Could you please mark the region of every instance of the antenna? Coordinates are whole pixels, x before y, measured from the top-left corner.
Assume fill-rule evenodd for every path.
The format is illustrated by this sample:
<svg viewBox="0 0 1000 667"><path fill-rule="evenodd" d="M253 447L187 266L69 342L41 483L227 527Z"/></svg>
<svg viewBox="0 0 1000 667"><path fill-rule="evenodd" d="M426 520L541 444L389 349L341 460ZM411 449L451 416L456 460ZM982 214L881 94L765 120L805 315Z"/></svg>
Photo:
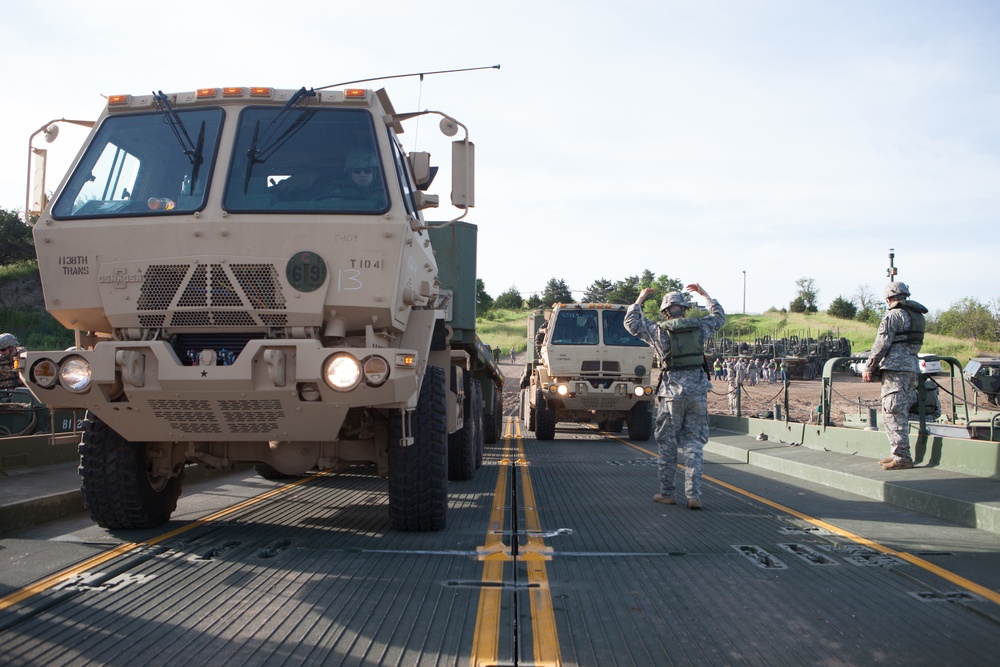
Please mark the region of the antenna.
<svg viewBox="0 0 1000 667"><path fill-rule="evenodd" d="M889 266L887 270L887 275L889 278L890 282L895 282L895 277L898 273L897 269L894 265L894 249L890 247L889 252Z"/></svg>
<svg viewBox="0 0 1000 667"><path fill-rule="evenodd" d="M500 69L500 64L490 66L476 67L468 68L415 73L358 79L360 80L347 81L316 88L314 90L318 91L331 88L355 84L397 78L401 78L419 76L422 81L425 76L439 74L452 73L490 69Z"/></svg>

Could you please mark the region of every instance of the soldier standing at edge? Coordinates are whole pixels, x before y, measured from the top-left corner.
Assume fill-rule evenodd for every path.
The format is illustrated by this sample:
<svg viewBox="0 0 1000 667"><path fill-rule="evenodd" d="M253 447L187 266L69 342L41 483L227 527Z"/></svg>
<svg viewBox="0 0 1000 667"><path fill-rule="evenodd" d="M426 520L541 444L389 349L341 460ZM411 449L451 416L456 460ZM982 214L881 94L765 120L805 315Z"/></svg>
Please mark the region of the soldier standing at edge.
<svg viewBox="0 0 1000 667"><path fill-rule="evenodd" d="M908 286L901 282L891 282L883 289L888 308L886 314L879 325L869 358L862 374L863 382L872 382L876 373L881 373L881 403L884 423L890 447L890 456L878 461L884 470L891 470L913 468L913 463L909 445L909 409L917 399L917 385L919 370L917 354L921 350L925 326L924 314L928 312L926 307L908 299L910 292Z"/></svg>
<svg viewBox="0 0 1000 667"><path fill-rule="evenodd" d="M700 509L702 505L700 492L703 462L703 449L708 439L707 392L713 388L704 367L704 340L710 337L725 324L725 314L719 302L711 298L698 283L686 285L686 290L700 294L706 301L710 314L702 318L685 318L690 303L682 292L670 292L664 295L660 310L668 321L658 324L647 319L642 314L641 304L654 292L651 288L642 289L635 303L629 306L624 321L625 330L652 346L661 362L661 380L658 386L658 407L655 433L658 447L660 492L652 496L655 502L675 504L674 492L678 443L684 448L685 464L685 491L690 509Z"/></svg>

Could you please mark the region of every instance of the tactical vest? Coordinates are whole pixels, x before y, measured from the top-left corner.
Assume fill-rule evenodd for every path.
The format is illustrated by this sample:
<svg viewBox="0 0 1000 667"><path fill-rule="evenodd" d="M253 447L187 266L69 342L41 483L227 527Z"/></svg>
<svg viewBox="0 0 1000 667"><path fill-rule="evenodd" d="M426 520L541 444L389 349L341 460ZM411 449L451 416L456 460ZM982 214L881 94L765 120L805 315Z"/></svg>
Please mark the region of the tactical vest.
<svg viewBox="0 0 1000 667"><path fill-rule="evenodd" d="M898 308L902 308L910 314L911 324L910 329L905 332L899 332L893 337L892 344L901 343L913 344L918 346L922 345L926 326L924 314L928 313L928 309L920 303L907 299L907 300L895 302L889 306L889 309Z"/></svg>
<svg viewBox="0 0 1000 667"><path fill-rule="evenodd" d="M681 318L668 320L659 324L668 335L670 340L670 351L667 359L663 362L667 370L702 367L704 362L703 343L698 318Z"/></svg>

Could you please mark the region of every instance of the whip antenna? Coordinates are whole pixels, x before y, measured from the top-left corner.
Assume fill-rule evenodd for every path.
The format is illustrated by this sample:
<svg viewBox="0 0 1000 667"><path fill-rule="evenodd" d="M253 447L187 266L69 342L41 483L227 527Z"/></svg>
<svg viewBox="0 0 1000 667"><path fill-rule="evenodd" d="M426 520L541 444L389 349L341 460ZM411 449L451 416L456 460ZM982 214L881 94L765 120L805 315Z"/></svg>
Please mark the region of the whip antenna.
<svg viewBox="0 0 1000 667"><path fill-rule="evenodd" d="M464 72L488 69L500 69L500 65L456 69L425 72L421 72L397 75L368 78L337 83L317 88L315 88L316 91L342 86L397 78L401 78L419 76L422 82L424 76L439 74Z"/></svg>

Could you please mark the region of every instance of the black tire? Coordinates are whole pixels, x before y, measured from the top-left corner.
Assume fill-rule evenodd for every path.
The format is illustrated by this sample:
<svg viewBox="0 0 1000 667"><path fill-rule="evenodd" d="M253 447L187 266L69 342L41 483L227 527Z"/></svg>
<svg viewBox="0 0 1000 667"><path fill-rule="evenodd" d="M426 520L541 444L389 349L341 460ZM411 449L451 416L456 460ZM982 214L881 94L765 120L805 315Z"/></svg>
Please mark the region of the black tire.
<svg viewBox="0 0 1000 667"><path fill-rule="evenodd" d="M628 435L631 440L640 441L648 441L652 434L652 414L650 402L642 402L634 405L630 413L628 421Z"/></svg>
<svg viewBox="0 0 1000 667"><path fill-rule="evenodd" d="M394 529L404 531L434 531L443 529L446 525L447 499L448 447L446 396L446 378L444 369L432 366L427 368L421 388L417 407L410 417L414 441L412 445L403 447L400 442L402 432L399 413L395 413L390 422L388 489L390 521Z"/></svg>
<svg viewBox="0 0 1000 667"><path fill-rule="evenodd" d="M280 472L270 465L262 463L258 463L254 465L257 475L264 479L271 480L281 480L297 478L299 475L292 475Z"/></svg>
<svg viewBox="0 0 1000 667"><path fill-rule="evenodd" d="M463 401L463 427L448 436L448 480L464 481L472 479L475 473L476 447L476 434L475 422L472 408L473 402L471 376L463 372L463 385L465 397Z"/></svg>
<svg viewBox="0 0 1000 667"><path fill-rule="evenodd" d="M555 436L555 412L549 408L545 402L542 392L539 390L536 394L536 402L535 417L536 425L535 432L537 440L553 440Z"/></svg>
<svg viewBox="0 0 1000 667"><path fill-rule="evenodd" d="M494 393L494 413L495 417L494 422L494 443L499 442L501 438L503 426L503 410L502 387L496 387Z"/></svg>
<svg viewBox="0 0 1000 667"><path fill-rule="evenodd" d="M175 509L182 486L183 468L176 477L156 477L149 474L146 451L147 443L130 443L93 415L89 414L82 424L83 435L79 447L80 461L79 472L82 479L82 492L85 506L93 520L104 529L137 529L154 527L165 523Z"/></svg>
<svg viewBox="0 0 1000 667"><path fill-rule="evenodd" d="M472 384L473 388L473 403L472 412L475 423L475 468L478 469L482 466L485 448L484 413L484 404L481 384L479 380L473 380Z"/></svg>
<svg viewBox="0 0 1000 667"><path fill-rule="evenodd" d="M607 431L618 434L621 433L624 427L625 420L621 418L616 419L611 419L607 421Z"/></svg>

